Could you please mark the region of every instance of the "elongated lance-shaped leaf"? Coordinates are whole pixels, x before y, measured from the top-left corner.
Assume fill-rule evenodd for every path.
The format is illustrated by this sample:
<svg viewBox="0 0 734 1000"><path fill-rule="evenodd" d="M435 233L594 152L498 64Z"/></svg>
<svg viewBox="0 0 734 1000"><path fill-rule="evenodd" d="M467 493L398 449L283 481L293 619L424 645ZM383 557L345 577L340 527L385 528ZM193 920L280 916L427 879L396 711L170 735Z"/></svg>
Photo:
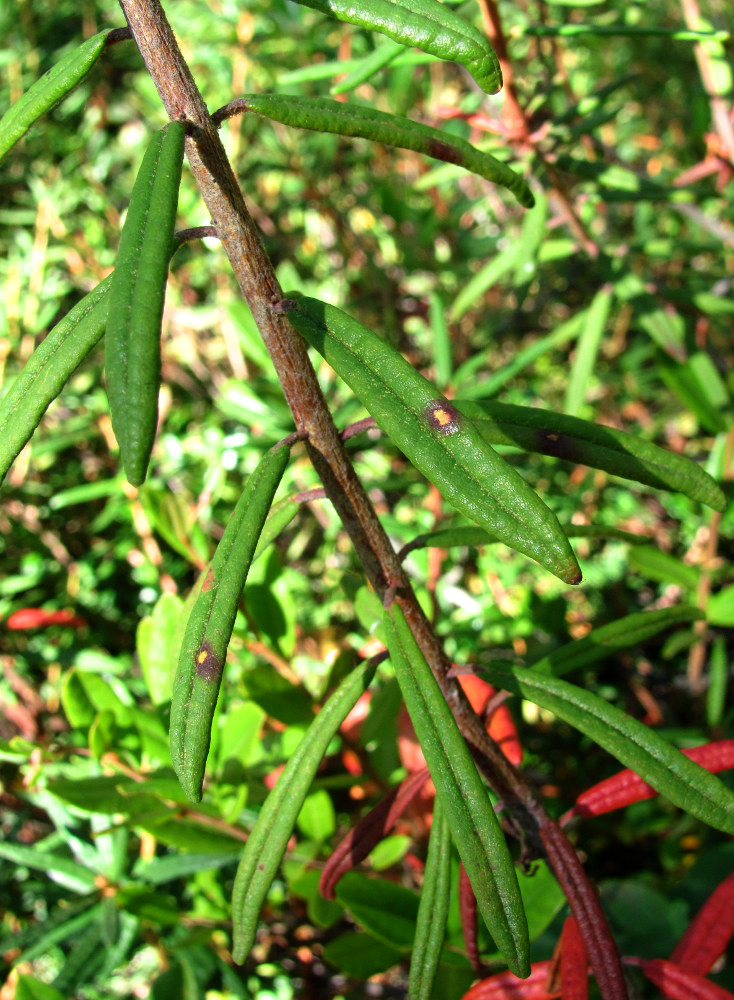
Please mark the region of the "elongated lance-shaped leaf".
<svg viewBox="0 0 734 1000"><path fill-rule="evenodd" d="M277 488L289 460L289 447L277 445L265 455L249 478L218 546L186 625L173 691L170 725L170 739L172 760L183 789L192 802L201 800L203 779L210 742L212 721L221 682L223 666L241 595L260 534Z"/></svg>
<svg viewBox="0 0 734 1000"><path fill-rule="evenodd" d="M411 957L408 992L409 1000L431 1000L435 977L440 958L449 910L451 841L450 829L441 798L437 797L435 801L426 863L416 926L415 941Z"/></svg>
<svg viewBox="0 0 734 1000"><path fill-rule="evenodd" d="M0 121L0 160L37 120L54 107L81 81L95 64L105 46L111 28L95 35L68 54L38 80L9 108Z"/></svg>
<svg viewBox="0 0 734 1000"><path fill-rule="evenodd" d="M185 126L179 121L171 123L157 133L149 145L138 173L120 240L111 289L105 340L105 369L112 422L128 479L136 487L144 481L156 431L161 364L160 351L161 325L169 263L174 245L174 231L184 148Z"/></svg>
<svg viewBox="0 0 734 1000"><path fill-rule="evenodd" d="M525 450L544 454L600 469L655 488L680 492L719 511L725 510L727 502L724 494L714 479L690 459L659 447L633 434L573 417L533 407L526 407L485 400L470 401L457 398L453 403L462 413L471 419L491 444L517 445Z"/></svg>
<svg viewBox="0 0 734 1000"><path fill-rule="evenodd" d="M569 543L556 518L523 479L487 443L478 430L390 345L339 309L313 299L300 297L281 303L295 327L349 385L378 424L421 472L433 482L447 501L500 540L532 558L568 583L579 583L581 573Z"/></svg>
<svg viewBox="0 0 734 1000"><path fill-rule="evenodd" d="M593 372L613 299L611 286L604 286L596 294L589 308L587 320L580 332L571 362L564 402L564 412L571 416L576 416L584 403L590 377Z"/></svg>
<svg viewBox="0 0 734 1000"><path fill-rule="evenodd" d="M680 752L655 731L629 716L597 695L565 681L533 669L501 666L493 663L478 673L495 686L519 695L551 712L592 739L674 804L704 822L727 833L734 833L734 795L720 780Z"/></svg>
<svg viewBox="0 0 734 1000"><path fill-rule="evenodd" d="M52 329L33 353L0 403L0 480L4 477L12 463L33 434L48 406L57 397L72 374L101 338L107 315L107 301L111 280L111 275L89 293Z"/></svg>
<svg viewBox="0 0 734 1000"><path fill-rule="evenodd" d="M459 546L479 546L496 543L499 539L480 528L457 525L458 526L443 528L417 536L401 549L401 558L414 550L431 547L448 548ZM578 537L596 539L610 539L623 541L633 544L639 544L647 540L642 536L604 525L574 525L561 525L568 539Z"/></svg>
<svg viewBox="0 0 734 1000"><path fill-rule="evenodd" d="M409 0L405 4L392 0L297 0L301 3L344 22L355 24L384 34L403 45L416 47L441 59L458 62L466 68L485 92L494 94L502 88L502 75L498 58L484 35L445 5L435 0Z"/></svg>
<svg viewBox="0 0 734 1000"><path fill-rule="evenodd" d="M294 825L320 763L339 727L360 697L368 688L376 669L377 660L366 660L349 674L317 715L279 777L277 783L263 805L246 845L235 879L233 893L233 956L236 963L243 963L254 943L260 909L282 859Z"/></svg>
<svg viewBox="0 0 734 1000"><path fill-rule="evenodd" d="M510 190L522 205L530 208L534 203L534 197L525 180L492 155L478 150L463 139L402 117L383 112L367 106L324 99L275 94L257 94L243 97L244 109L289 126L367 139L415 151L440 160L456 164Z"/></svg>
<svg viewBox="0 0 734 1000"><path fill-rule="evenodd" d="M616 652L648 640L671 626L705 618L704 611L692 605L679 605L672 607L631 614L593 630L585 636L565 645L531 664L531 670L553 674L558 676L591 664L612 655Z"/></svg>
<svg viewBox="0 0 734 1000"><path fill-rule="evenodd" d="M452 837L473 887L480 911L495 942L508 965L516 975L523 977L529 974L529 948L527 923L514 867L486 788L479 775L463 737L436 681L412 634L401 610L395 604L384 620L386 643L407 708L448 821Z"/></svg>

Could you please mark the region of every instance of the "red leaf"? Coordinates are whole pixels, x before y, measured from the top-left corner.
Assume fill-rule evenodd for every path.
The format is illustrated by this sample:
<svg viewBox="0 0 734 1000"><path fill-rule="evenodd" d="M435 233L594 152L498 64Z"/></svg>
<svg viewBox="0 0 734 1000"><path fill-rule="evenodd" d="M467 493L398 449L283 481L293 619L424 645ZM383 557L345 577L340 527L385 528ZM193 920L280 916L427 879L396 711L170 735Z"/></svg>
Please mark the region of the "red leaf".
<svg viewBox="0 0 734 1000"><path fill-rule="evenodd" d="M386 797L357 824L337 847L324 866L319 883L319 890L326 899L333 899L335 887L340 878L364 859L370 852L389 832L413 799L417 796L430 776L427 767L408 777L391 791Z"/></svg>
<svg viewBox="0 0 734 1000"><path fill-rule="evenodd" d="M676 946L670 958L672 962L684 967L687 971L703 975L708 973L717 959L723 954L734 932L734 872L718 886L705 902Z"/></svg>
<svg viewBox="0 0 734 1000"><path fill-rule="evenodd" d="M479 972L482 965L479 955L478 944L477 901L468 876L462 863L460 863L459 872L459 908L461 924L468 957L475 971Z"/></svg>
<svg viewBox="0 0 734 1000"><path fill-rule="evenodd" d="M687 971L675 963L661 959L646 960L625 956L624 962L629 965L638 966L646 977L660 988L672 1000L734 1000L734 994L720 986L701 976Z"/></svg>
<svg viewBox="0 0 734 1000"><path fill-rule="evenodd" d="M502 703L492 713L488 722L487 731L499 746L505 756L513 765L518 766L522 763L523 751L512 715L507 705Z"/></svg>
<svg viewBox="0 0 734 1000"><path fill-rule="evenodd" d="M574 806L561 817L560 824L564 825L575 816L591 817L600 815L626 806L630 804L657 796L657 792L639 776L629 769L625 769L586 790L578 797ZM683 753L710 772L717 773L734 767L734 740L724 740L692 748L683 749Z"/></svg>
<svg viewBox="0 0 734 1000"><path fill-rule="evenodd" d="M75 628L80 628L86 626L86 621L69 610L50 611L45 609L35 608L25 608L17 611L10 615L6 622L7 629L16 630L23 630L42 627L46 627L50 625L65 625Z"/></svg>
<svg viewBox="0 0 734 1000"><path fill-rule="evenodd" d="M498 745L508 760L517 767L522 763L523 752L511 712L505 704L501 703L491 711L486 727L488 733ZM496 689L476 675L468 673L464 674L457 673L456 677L475 712L481 716L492 698L497 694Z"/></svg>
<svg viewBox="0 0 734 1000"><path fill-rule="evenodd" d="M588 1000L588 965L586 949L576 921L574 917L568 917L565 921L561 937L561 991L563 1000Z"/></svg>
<svg viewBox="0 0 734 1000"><path fill-rule="evenodd" d="M485 979L474 985L461 1000L552 1000L561 996L560 991L548 992L546 987L552 962L549 960L532 963L530 977L521 980L508 970Z"/></svg>

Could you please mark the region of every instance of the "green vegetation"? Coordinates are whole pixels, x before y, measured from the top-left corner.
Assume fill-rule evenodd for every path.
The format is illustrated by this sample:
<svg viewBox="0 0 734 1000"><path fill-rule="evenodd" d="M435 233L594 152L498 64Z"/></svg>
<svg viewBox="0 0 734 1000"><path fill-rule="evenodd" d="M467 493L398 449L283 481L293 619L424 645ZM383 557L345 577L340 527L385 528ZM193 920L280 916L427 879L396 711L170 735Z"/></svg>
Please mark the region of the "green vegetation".
<svg viewBox="0 0 734 1000"><path fill-rule="evenodd" d="M163 5L183 56L159 43L149 0L112 3L1 6L0 187L2 393L0 397L0 873L3 997L31 1000L358 998L371 986L410 1000L537 996L629 998L734 996L734 747L731 662L734 619L734 386L733 47L728 3L606 0L401 4L388 0Z"/></svg>

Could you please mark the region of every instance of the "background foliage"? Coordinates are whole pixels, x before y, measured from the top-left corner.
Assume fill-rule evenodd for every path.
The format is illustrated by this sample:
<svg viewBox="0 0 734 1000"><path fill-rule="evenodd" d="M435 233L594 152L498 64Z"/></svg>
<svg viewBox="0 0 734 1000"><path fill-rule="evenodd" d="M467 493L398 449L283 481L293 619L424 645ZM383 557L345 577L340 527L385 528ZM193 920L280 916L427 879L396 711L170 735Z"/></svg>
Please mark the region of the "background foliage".
<svg viewBox="0 0 734 1000"><path fill-rule="evenodd" d="M9 474L0 497L0 619L22 608L74 609L70 623L15 630L2 627L1 726L3 949L15 996L357 997L371 974L393 995L404 995L401 962L411 947L427 821L419 810L370 859L382 880L379 906L371 905L364 873L346 878L335 903L317 894L318 869L335 841L408 763L392 668L381 666L362 728L336 742L304 807L287 862L269 897L262 938L243 973L229 959L229 897L234 866L272 775L291 753L326 688L355 662L380 614L331 507L321 500L306 505L253 565L230 649L203 804L187 805L170 770L166 729L182 602L211 554L248 472L293 426L269 361L215 240L179 250L169 283L164 328L162 420L147 487L136 495L121 475L103 387L101 349L81 366ZM501 188L410 152L288 129L247 116L226 121L221 132L284 286L336 302L386 337L449 395L545 406L623 428L698 460L719 480L731 480L732 187L726 167L681 187L680 176L714 155L710 109L689 41L623 33L627 28L682 26L676 2L503 4L521 103L529 109L544 158L519 150L535 179L536 207L525 214ZM732 507L721 517L676 494L654 493L583 467L503 449L566 524L603 524L633 532L641 542L577 540L585 583L572 590L501 546L413 552L407 564L418 593L457 663L530 662L573 637L634 611L691 602L708 610L705 630L687 625L585 670L584 684L685 747L730 734L732 713L727 696L734 604ZM39 339L112 265L130 189L147 139L164 121L163 109L132 42L111 47L86 80L0 166L2 364L7 385ZM733 868L732 842L657 799L578 826L578 839L624 953L666 957L706 894ZM225 1L211 5L179 1L168 13L210 110L241 93L267 90L321 96L380 40L284 1L246 6ZM478 112L499 121L503 97L486 98L460 69L408 50L355 92L360 100L455 132L507 157L505 140L482 130ZM115 4L28 1L0 9L5 107L80 39L123 20ZM513 702L529 775L559 816L583 788L616 770L607 754L553 717ZM396 547L453 516L386 439L360 436L349 447ZM559 891L543 867L521 881L532 906L533 958L549 958L567 910ZM453 910L438 996L458 997L473 979ZM342 383L323 365L319 374L340 427L366 415ZM533 37L529 28L580 22L623 29L621 36ZM187 227L209 223L194 184L184 169L178 220ZM279 496L319 485L304 453L295 452ZM721 93L731 97L730 42L708 43ZM564 222L560 186L593 245L585 251ZM726 3L712 0L706 11L715 27L726 27ZM713 978L734 989L730 966Z"/></svg>

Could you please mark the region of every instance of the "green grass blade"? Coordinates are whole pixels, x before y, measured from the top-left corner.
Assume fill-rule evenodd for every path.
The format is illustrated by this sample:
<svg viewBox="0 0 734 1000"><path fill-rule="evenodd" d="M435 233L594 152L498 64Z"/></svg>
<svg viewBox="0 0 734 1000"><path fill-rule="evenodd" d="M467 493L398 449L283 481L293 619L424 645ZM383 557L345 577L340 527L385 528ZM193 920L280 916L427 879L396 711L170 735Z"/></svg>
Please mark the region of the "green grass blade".
<svg viewBox="0 0 734 1000"><path fill-rule="evenodd" d="M119 245L111 289L105 339L105 370L112 423L127 476L132 485L139 486L144 481L156 432L161 363L160 354L161 325L169 265L175 245L174 232L184 149L185 126L177 120L162 128L149 144L137 175Z"/></svg>
<svg viewBox="0 0 734 1000"><path fill-rule="evenodd" d="M51 402L57 397L72 374L101 338L106 320L111 275L89 293L52 329L33 353L0 403L0 481L4 477L12 463L31 437Z"/></svg>
<svg viewBox="0 0 734 1000"><path fill-rule="evenodd" d="M233 892L233 958L239 964L245 960L254 943L260 909L285 852L288 840L314 777L331 740L359 698L368 689L377 665L368 659L353 670L329 699L311 724L280 776L277 783L263 805L256 823L251 832L236 874Z"/></svg>
<svg viewBox="0 0 734 1000"><path fill-rule="evenodd" d="M289 126L317 131L364 138L394 146L408 149L460 166L510 190L522 205L530 208L534 203L533 195L524 179L490 154L479 150L461 138L420 123L365 106L326 99L277 94L246 95L242 100L244 109Z"/></svg>
<svg viewBox="0 0 734 1000"><path fill-rule="evenodd" d="M302 4L342 21L380 32L405 46L413 46L441 59L458 62L466 68L484 91L493 95L502 88L502 76L499 61L485 36L447 6L435 0L413 0L404 4L394 0L365 0L361 3L355 3L351 0L297 0Z"/></svg>
<svg viewBox="0 0 734 1000"><path fill-rule="evenodd" d="M648 640L673 625L699 620L705 617L702 610L692 605L678 606L631 614L593 630L586 636L567 644L531 664L531 669L559 676L601 660L615 653Z"/></svg>
<svg viewBox="0 0 734 1000"><path fill-rule="evenodd" d="M60 102L82 80L95 64L105 46L107 37L112 29L108 29L95 35L63 58L37 81L9 108L0 121L0 161L36 121Z"/></svg>
<svg viewBox="0 0 734 1000"><path fill-rule="evenodd" d="M456 398L453 404L474 423L491 444L511 445L596 468L653 487L682 493L719 511L726 510L726 497L714 479L690 459L659 447L633 434L573 417L533 407L524 407L490 401L472 401Z"/></svg>
<svg viewBox="0 0 734 1000"><path fill-rule="evenodd" d="M362 83L370 79L378 72L393 61L404 49L404 45L388 40L374 49L371 53L359 60L357 66L353 69L339 82L330 88L330 93L335 96L353 90Z"/></svg>
<svg viewBox="0 0 734 1000"><path fill-rule="evenodd" d="M384 621L387 647L414 727L449 824L452 837L474 889L480 911L495 942L512 971L523 978L529 974L529 949L527 924L513 864L488 794L448 705L399 608L395 605Z"/></svg>
<svg viewBox="0 0 734 1000"><path fill-rule="evenodd" d="M587 319L579 335L575 352L571 365L564 406L564 412L569 415L577 415L585 400L589 380L593 372L613 297L610 288L602 288L595 296L589 308Z"/></svg>
<svg viewBox="0 0 734 1000"><path fill-rule="evenodd" d="M687 813L726 833L734 834L734 795L720 780L680 752L655 731L629 716L597 695L565 681L533 669L500 666L493 664L478 672L495 686L520 696L548 710L587 736L642 778L658 792Z"/></svg>
<svg viewBox="0 0 734 1000"><path fill-rule="evenodd" d="M434 806L429 843L417 920L414 946L411 958L408 991L408 1000L431 1000L436 972L439 964L449 910L451 841L450 829L441 798L437 796Z"/></svg>
<svg viewBox="0 0 734 1000"><path fill-rule="evenodd" d="M556 518L523 479L486 442L470 420L463 420L456 409L390 345L340 310L311 298L300 297L283 303L294 326L349 385L380 426L418 469L432 481L449 503L506 544L531 557L567 583L578 583L581 576L573 551Z"/></svg>
<svg viewBox="0 0 734 1000"><path fill-rule="evenodd" d="M170 726L171 757L183 790L192 801L200 801L211 734L211 725L218 696L223 668L240 598L258 541L275 493L289 459L289 447L276 447L267 453L249 478L215 553L208 571L203 579L185 629L173 691Z"/></svg>

